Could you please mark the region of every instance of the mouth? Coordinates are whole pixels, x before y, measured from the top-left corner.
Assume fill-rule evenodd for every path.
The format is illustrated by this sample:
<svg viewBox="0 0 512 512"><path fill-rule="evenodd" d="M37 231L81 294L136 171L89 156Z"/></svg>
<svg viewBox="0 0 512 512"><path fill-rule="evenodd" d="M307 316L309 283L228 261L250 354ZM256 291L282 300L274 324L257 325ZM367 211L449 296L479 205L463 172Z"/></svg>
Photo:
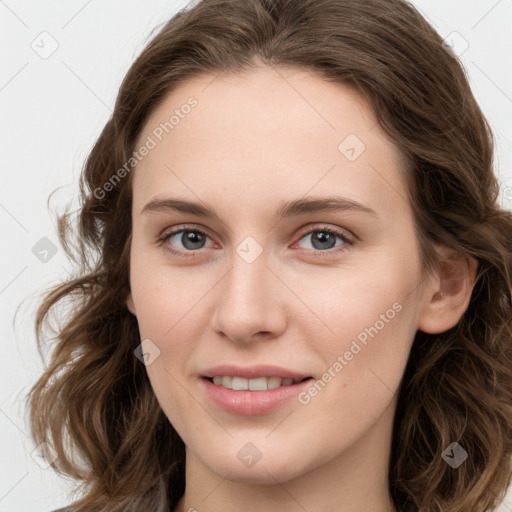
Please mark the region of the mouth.
<svg viewBox="0 0 512 512"><path fill-rule="evenodd" d="M313 380L312 376L297 379L277 377L278 376L252 378L250 379L241 377L221 376L215 376L211 377L202 377L217 386L236 391L265 391L290 386L304 382L308 380Z"/></svg>
<svg viewBox="0 0 512 512"><path fill-rule="evenodd" d="M301 376L294 379L289 377L265 377L245 378L234 376L224 376L218 375L213 377L203 376L199 379L203 391L213 404L227 412L237 415L255 415L269 413L289 402L312 383L314 378L310 376L306 377Z"/></svg>

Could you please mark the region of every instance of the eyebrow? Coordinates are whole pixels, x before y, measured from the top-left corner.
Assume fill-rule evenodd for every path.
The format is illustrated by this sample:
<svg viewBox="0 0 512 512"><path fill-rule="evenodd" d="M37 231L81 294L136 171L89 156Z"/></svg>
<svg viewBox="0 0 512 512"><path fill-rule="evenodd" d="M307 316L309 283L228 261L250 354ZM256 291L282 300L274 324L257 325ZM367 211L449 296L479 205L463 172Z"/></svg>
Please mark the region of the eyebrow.
<svg viewBox="0 0 512 512"><path fill-rule="evenodd" d="M332 196L328 197L315 197L303 198L282 203L275 215L278 220L314 213L322 213L340 211L360 212L378 217L378 213L368 206L360 203L348 198L337 196ZM214 210L204 204L181 199L167 198L150 200L141 210L141 214L149 214L153 212L158 212L175 211L189 214L200 217L221 220Z"/></svg>

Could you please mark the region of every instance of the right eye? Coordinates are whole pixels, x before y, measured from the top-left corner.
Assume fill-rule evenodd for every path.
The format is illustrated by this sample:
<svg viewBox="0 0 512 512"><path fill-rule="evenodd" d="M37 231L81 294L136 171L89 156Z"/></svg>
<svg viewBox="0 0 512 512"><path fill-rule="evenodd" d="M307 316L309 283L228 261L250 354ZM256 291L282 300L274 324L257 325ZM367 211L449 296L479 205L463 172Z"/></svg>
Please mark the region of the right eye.
<svg viewBox="0 0 512 512"><path fill-rule="evenodd" d="M184 253L194 253L203 248L206 241L209 237L206 233L199 229L185 228L183 227L166 233L159 238L160 243L166 251L180 257L194 257L196 256L193 254L188 255ZM175 248L175 246L181 244L182 247Z"/></svg>

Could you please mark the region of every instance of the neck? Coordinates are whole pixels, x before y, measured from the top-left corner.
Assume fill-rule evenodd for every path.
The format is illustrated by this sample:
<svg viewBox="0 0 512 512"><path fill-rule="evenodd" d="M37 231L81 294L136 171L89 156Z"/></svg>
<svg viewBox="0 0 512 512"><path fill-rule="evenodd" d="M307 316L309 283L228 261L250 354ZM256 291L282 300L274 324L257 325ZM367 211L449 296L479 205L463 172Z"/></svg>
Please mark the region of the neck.
<svg viewBox="0 0 512 512"><path fill-rule="evenodd" d="M268 472L268 483L252 483L237 481L229 471L225 476L212 471L187 448L186 457L186 489L174 512L256 512L294 512L305 509L309 512L325 512L335 510L339 512L396 512L388 487L388 466L390 453L392 429L395 406L393 401L376 423L354 444L327 462L302 473L292 480L281 481Z"/></svg>

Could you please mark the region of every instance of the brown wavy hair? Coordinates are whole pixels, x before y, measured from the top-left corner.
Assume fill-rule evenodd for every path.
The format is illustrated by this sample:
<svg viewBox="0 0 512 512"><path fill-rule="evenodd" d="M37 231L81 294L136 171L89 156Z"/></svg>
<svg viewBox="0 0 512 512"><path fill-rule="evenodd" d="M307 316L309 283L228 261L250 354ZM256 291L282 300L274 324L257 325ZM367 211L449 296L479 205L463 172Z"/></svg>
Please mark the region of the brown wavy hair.
<svg viewBox="0 0 512 512"><path fill-rule="evenodd" d="M52 465L59 474L80 481L81 496L69 509L75 511L172 511L185 491L185 445L164 414L152 390L144 365L133 354L140 341L137 320L127 309L131 231L132 172L105 191L104 185L133 155L136 141L148 116L172 90L194 76L224 72L244 73L258 61L264 65L305 69L328 81L352 85L368 99L385 131L407 158L407 188L413 211L424 274L438 266L434 244L438 242L478 261L478 270L469 306L456 326L438 335L417 332L399 391L389 466L389 489L397 508L433 512L478 512L494 510L503 499L511 478L512 420L512 213L498 205L499 186L493 170L494 135L471 90L462 64L443 44L442 38L410 3L398 0L203 0L177 13L156 32L130 68L121 85L112 114L86 160L80 182L80 209L60 214L58 224L61 243L76 266L76 275L46 292L36 315L37 346L40 353L51 311L59 304L68 306L51 333L56 342L47 369L27 394L31 433L37 444L48 441L59 456ZM456 441L468 452L468 459L455 470L443 460L442 451Z"/></svg>

